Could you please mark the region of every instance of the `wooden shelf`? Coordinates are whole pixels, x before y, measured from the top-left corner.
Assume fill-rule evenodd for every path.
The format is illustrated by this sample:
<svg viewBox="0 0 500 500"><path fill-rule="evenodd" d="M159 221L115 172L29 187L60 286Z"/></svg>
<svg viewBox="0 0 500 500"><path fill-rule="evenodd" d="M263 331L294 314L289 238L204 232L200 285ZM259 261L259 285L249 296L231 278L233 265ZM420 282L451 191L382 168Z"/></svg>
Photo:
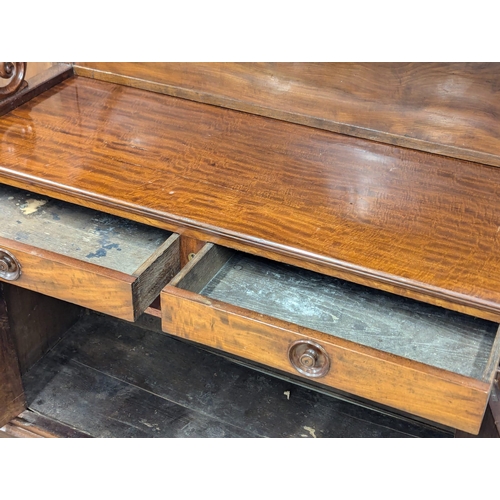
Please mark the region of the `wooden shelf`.
<svg viewBox="0 0 500 500"><path fill-rule="evenodd" d="M7 114L0 120L0 181L197 238L299 266L499 322L500 316L500 169L352 137L82 77L73 77Z"/></svg>

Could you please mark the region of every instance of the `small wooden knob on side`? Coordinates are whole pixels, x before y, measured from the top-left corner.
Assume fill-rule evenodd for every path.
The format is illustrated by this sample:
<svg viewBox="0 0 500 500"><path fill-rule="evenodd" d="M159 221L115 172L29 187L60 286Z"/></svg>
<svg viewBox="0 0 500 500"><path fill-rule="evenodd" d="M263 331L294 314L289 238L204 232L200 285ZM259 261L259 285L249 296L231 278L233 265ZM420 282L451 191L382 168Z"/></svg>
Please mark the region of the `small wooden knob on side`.
<svg viewBox="0 0 500 500"><path fill-rule="evenodd" d="M15 281L20 277L21 273L21 266L18 260L11 253L6 250L0 248L0 278L9 281Z"/></svg>

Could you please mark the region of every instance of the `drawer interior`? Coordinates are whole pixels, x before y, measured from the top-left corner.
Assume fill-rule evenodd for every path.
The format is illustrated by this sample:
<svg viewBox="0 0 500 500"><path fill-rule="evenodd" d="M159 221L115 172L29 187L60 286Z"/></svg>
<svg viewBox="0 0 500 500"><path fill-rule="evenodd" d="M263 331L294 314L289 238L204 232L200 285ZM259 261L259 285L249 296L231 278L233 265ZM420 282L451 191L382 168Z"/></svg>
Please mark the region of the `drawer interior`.
<svg viewBox="0 0 500 500"><path fill-rule="evenodd" d="M170 284L178 287L214 299L376 349L479 380L490 381L496 367L492 361L498 348L495 342L498 324L335 278L247 254L213 246L190 263L189 268Z"/></svg>
<svg viewBox="0 0 500 500"><path fill-rule="evenodd" d="M130 321L134 321L153 301L168 281L180 271L179 235L174 233L90 209L7 186L0 185L0 255L2 267L0 274L0 280L10 281L17 286Z"/></svg>
<svg viewBox="0 0 500 500"><path fill-rule="evenodd" d="M0 236L41 249L53 252L85 262L130 275L139 275L141 269L173 233L83 207L39 195L5 185L0 185Z"/></svg>

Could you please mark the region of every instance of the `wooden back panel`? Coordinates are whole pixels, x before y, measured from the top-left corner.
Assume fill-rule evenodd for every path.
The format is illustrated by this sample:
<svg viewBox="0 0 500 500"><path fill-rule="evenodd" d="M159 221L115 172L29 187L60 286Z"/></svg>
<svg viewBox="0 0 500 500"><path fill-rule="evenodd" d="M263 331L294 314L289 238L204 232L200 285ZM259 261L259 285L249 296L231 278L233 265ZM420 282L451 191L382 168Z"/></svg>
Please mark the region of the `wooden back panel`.
<svg viewBox="0 0 500 500"><path fill-rule="evenodd" d="M500 167L500 138L499 131L500 101L500 64L496 63L75 63L76 74L257 114L354 136L492 165Z"/></svg>

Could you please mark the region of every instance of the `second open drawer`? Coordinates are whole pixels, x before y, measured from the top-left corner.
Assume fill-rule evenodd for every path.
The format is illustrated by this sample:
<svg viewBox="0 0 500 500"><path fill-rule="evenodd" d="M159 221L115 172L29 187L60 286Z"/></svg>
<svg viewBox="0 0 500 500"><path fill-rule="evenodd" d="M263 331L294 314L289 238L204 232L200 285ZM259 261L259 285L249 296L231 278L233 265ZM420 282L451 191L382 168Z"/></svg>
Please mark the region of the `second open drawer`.
<svg viewBox="0 0 500 500"><path fill-rule="evenodd" d="M213 245L208 243L196 256L161 292L162 326L165 332L371 400L441 424L472 433L478 433L500 357L500 342L497 324L334 278Z"/></svg>
<svg viewBox="0 0 500 500"><path fill-rule="evenodd" d="M133 321L150 305L165 285L180 270L179 247L179 238L177 234L150 227L110 215L0 184L0 280L120 318Z"/></svg>

